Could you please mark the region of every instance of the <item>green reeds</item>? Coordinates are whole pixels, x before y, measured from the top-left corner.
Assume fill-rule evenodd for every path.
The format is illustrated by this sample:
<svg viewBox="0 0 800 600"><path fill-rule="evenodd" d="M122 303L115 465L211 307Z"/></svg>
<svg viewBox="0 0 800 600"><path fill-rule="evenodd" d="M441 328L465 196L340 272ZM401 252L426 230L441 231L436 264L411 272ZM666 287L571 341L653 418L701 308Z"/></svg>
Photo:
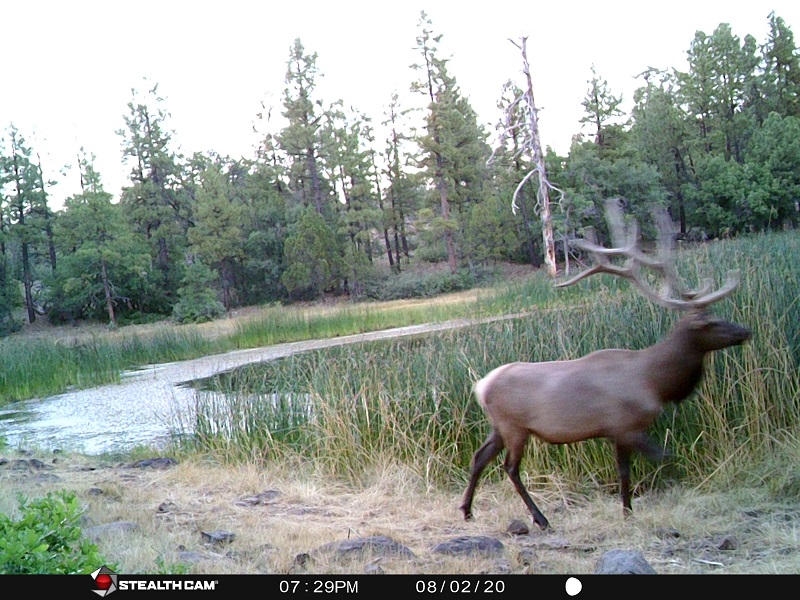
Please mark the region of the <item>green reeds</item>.
<svg viewBox="0 0 800 600"><path fill-rule="evenodd" d="M529 307L525 317L415 338L331 348L297 355L216 380L214 408L198 401L196 431L200 446L235 458L300 456L337 476L356 480L378 461L394 460L409 464L431 483L464 482L472 454L488 434L488 426L471 393L471 383L496 366L516 360L541 361L576 358L597 349L613 347L639 349L655 343L668 332L679 316L644 300L623 281L601 275L567 290L540 294L550 306L563 291L576 305L558 310ZM744 461L764 458L800 424L800 388L798 335L800 283L800 236L794 232L761 236L706 246L680 253L680 267L690 280L714 272L719 286L728 268L741 271L741 287L713 311L753 329L752 341L709 355L705 377L697 392L679 406L667 410L651 433L674 456L672 461L659 467L634 464L638 485L646 487L666 478L689 476L699 483ZM613 454L602 440L564 446L552 446L532 441L524 465L533 488L556 472L576 482L617 486ZM223 435L228 423L237 422L235 437ZM501 476L498 460L493 475ZM246 397L249 409L241 410Z"/></svg>
<svg viewBox="0 0 800 600"><path fill-rule="evenodd" d="M145 336L95 337L80 342L68 343L59 340L12 337L0 341L0 405L11 401L55 394L73 388L83 388L119 381L121 372L141 365L179 360L198 356L212 352L220 346L193 332L170 330Z"/></svg>

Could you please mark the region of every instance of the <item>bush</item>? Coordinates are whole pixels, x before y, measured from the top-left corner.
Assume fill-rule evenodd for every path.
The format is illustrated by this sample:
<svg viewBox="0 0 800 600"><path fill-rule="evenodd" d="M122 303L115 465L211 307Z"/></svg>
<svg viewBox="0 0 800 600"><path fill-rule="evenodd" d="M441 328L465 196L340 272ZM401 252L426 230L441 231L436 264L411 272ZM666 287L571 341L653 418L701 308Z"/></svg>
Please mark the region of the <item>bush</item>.
<svg viewBox="0 0 800 600"><path fill-rule="evenodd" d="M87 574L107 563L100 555L95 544L82 537L80 521L83 512L74 493L63 491L48 493L46 497L29 502L21 496L19 500L20 519L13 520L4 514L0 514L0 574Z"/></svg>
<svg viewBox="0 0 800 600"><path fill-rule="evenodd" d="M420 275L413 272L404 272L399 275L387 278L380 288L367 291L376 300L392 300L414 298L427 298L447 293L465 290L474 287L476 283L475 277L466 271L460 271L454 275L448 272L439 272Z"/></svg>
<svg viewBox="0 0 800 600"><path fill-rule="evenodd" d="M202 263L196 262L187 268L186 274L178 291L179 300L173 308L173 316L178 323L198 323L212 320L224 314L225 308L222 303L218 301L216 292L213 287L218 274Z"/></svg>

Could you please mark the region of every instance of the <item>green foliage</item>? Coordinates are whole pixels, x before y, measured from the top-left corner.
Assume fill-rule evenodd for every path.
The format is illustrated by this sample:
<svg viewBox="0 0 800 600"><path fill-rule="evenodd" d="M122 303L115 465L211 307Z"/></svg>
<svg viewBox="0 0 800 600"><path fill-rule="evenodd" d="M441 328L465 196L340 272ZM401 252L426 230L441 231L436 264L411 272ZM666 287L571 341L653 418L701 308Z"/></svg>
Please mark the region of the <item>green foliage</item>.
<svg viewBox="0 0 800 600"><path fill-rule="evenodd" d="M574 145L566 161L558 182L566 194L565 208L569 208L570 228L593 227L604 237L606 226L603 216L605 199L619 197L624 200L627 212L636 218L644 225L650 222L649 215L653 206L663 205L665 201L665 192L659 181L659 174L655 168L635 157L620 156L615 158L602 156L594 141Z"/></svg>
<svg viewBox="0 0 800 600"><path fill-rule="evenodd" d="M125 226L120 205L112 203L112 196L103 190L99 174L94 170L90 161L85 158L81 161L83 192L65 200L65 210L59 213L54 227L60 256L59 267L49 280L48 299L49 316L53 322L72 322L82 319L107 319L115 326L118 313L131 312L142 305L142 297L149 289L147 273L149 266L148 250L142 239Z"/></svg>
<svg viewBox="0 0 800 600"><path fill-rule="evenodd" d="M16 283L7 276L7 272L4 265L5 258L0 256L0 338L4 337L21 329L22 325L19 319L15 317L15 309L19 306L21 302Z"/></svg>
<svg viewBox="0 0 800 600"><path fill-rule="evenodd" d="M216 393L198 395L198 441L206 448L221 450L232 457L301 455L344 479L356 479L373 465L390 460L405 461L429 481L463 481L472 454L488 433L486 420L471 394L472 383L494 367L517 360L544 361L576 358L605 347L641 349L664 338L677 317L641 297L626 282L604 277L562 293L572 305L558 310L538 310L557 294L545 278L530 279L531 294L515 289L516 296L525 298L529 316L425 336L323 349L237 370L208 384ZM682 476L701 482L725 467L732 456L767 457L777 442L796 432L800 419L800 372L797 367L800 356L800 266L794 258L800 249L800 237L795 233L754 237L702 247L679 253L679 269L693 283L701 273L738 269L745 275L736 296L715 308L718 314L753 328L753 338L745 345L710 355L701 387L675 411L667 410L655 427L654 438L665 441ZM617 481L613 452L599 441L564 446L530 443L527 468L534 476L553 471L567 472L571 480ZM660 481L647 466L648 477L637 483L646 487Z"/></svg>
<svg viewBox="0 0 800 600"><path fill-rule="evenodd" d="M592 78L588 81L589 87L586 96L582 103L586 114L580 119L580 123L589 124L594 128L594 141L601 153L608 146L607 131L613 119L625 115L619 107L622 101L622 97L614 96L609 89L608 82L597 74L594 64L591 68Z"/></svg>
<svg viewBox="0 0 800 600"><path fill-rule="evenodd" d="M183 275L183 262L179 259L185 255L188 224L190 220L190 200L187 188L178 184L183 175L179 156L171 149L173 134L168 128L169 112L164 108L165 99L159 95L157 84L143 93L139 90L132 90L132 100L128 104L128 114L124 116L126 127L117 132L123 140L123 154L131 165L131 186L124 188L120 201L122 212L131 230L148 242L152 267L147 270L151 284L145 293L139 296L140 307L147 312L169 313L175 300L175 294Z"/></svg>
<svg viewBox="0 0 800 600"><path fill-rule="evenodd" d="M487 135L482 126L478 124L477 117L467 97L463 95L454 77L447 68L447 61L439 57L438 44L442 35L434 36L430 29L431 21L423 10L419 22L420 34L417 38L417 48L423 59L421 65L412 65L413 69L420 71L420 79L412 84L412 90L424 94L429 103L425 121L425 132L416 139L421 151L419 163L430 190L429 205L437 210L437 217L429 221L430 231L444 238L450 270L455 273L457 266L456 241L465 227L471 204L480 201L485 175L485 165L490 153L486 140Z"/></svg>
<svg viewBox="0 0 800 600"><path fill-rule="evenodd" d="M414 298L428 298L448 293L469 289L475 286L475 278L469 271L460 270L455 274L444 272L438 272L423 274L419 274L407 271L395 276L391 276L385 279L382 285L371 291L370 296L378 300L392 300Z"/></svg>
<svg viewBox="0 0 800 600"><path fill-rule="evenodd" d="M217 274L201 262L195 262L187 268L182 284L178 291L179 300L173 308L173 316L178 323L196 323L209 321L225 314L225 306L217 299L217 294L212 285L217 280Z"/></svg>
<svg viewBox="0 0 800 600"><path fill-rule="evenodd" d="M332 230L314 208L310 207L304 211L297 224L295 232L286 239L284 253L287 267L281 278L282 283L293 297L315 298L336 286L342 269L342 260L336 244L332 243L335 238Z"/></svg>
<svg viewBox="0 0 800 600"><path fill-rule="evenodd" d="M157 568L154 573L160 575L180 575L189 574L191 570L189 566L183 563L168 563L161 557L156 558L156 564Z"/></svg>
<svg viewBox="0 0 800 600"><path fill-rule="evenodd" d="M109 564L100 554L95 544L83 537L80 523L83 510L74 493L63 491L48 493L46 497L30 501L24 498L19 499L19 518L13 519L7 515L0 513L0 574L88 574L100 566ZM117 567L109 565L113 569Z"/></svg>
<svg viewBox="0 0 800 600"><path fill-rule="evenodd" d="M483 202L475 204L472 208L465 233L465 246L469 254L474 260L483 262L498 261L507 261L515 257L514 253L521 244L518 227L520 219L513 214L510 201L495 194L490 194Z"/></svg>
<svg viewBox="0 0 800 600"><path fill-rule="evenodd" d="M230 349L224 342L211 341L192 331L167 330L147 336L96 337L82 342L53 343L50 339L33 339L22 336L13 336L0 340L0 405L17 400L41 397L63 392L70 388L83 388L119 382L121 372L148 364L193 358Z"/></svg>

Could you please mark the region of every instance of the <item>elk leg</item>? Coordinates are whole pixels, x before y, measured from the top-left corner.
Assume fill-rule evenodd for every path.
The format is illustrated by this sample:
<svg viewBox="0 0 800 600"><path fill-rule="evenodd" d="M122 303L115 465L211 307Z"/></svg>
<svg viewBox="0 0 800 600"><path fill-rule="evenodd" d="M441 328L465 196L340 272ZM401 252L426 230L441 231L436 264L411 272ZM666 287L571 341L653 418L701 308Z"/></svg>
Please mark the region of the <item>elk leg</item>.
<svg viewBox="0 0 800 600"><path fill-rule="evenodd" d="M620 491L623 507L623 514L628 517L632 512L630 488L630 459L632 451L631 447L616 442L616 451Z"/></svg>
<svg viewBox="0 0 800 600"><path fill-rule="evenodd" d="M660 447L653 442L646 433L641 433L635 439L631 441L634 449L638 450L644 457L653 462L660 462L669 456L661 447Z"/></svg>
<svg viewBox="0 0 800 600"><path fill-rule="evenodd" d="M520 478L519 471L520 466L525 443L525 439L520 443L508 446L504 467L516 490L523 500L532 516L533 522L542 530L549 528L549 522L536 505L525 488Z"/></svg>
<svg viewBox="0 0 800 600"><path fill-rule="evenodd" d="M469 483L464 495L460 509L464 512L464 519L468 521L472 519L472 514L471 510L474 493L481 475L486 466L500 453L504 447L504 443L500 435L494 430L481 447L475 452L472 462L472 469Z"/></svg>

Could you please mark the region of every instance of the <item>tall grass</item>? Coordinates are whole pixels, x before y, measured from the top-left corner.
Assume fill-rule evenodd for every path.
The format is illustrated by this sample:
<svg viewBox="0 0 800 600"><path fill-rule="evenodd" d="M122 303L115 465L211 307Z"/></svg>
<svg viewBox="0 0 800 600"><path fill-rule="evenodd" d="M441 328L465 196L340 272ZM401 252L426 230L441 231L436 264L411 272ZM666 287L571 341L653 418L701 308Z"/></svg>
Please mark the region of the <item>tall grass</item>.
<svg viewBox="0 0 800 600"><path fill-rule="evenodd" d="M602 275L564 292L576 304L573 308L534 310L521 318L415 338L325 349L242 369L212 381L206 392L198 393L196 438L200 446L236 459L260 455L272 460L299 455L339 477L357 481L375 461L396 460L412 465L431 483L463 482L471 455L488 434L488 426L471 394L472 382L496 366L516 360L539 361L576 358L594 350L611 347L643 348L660 340L674 324L678 316L643 299L622 281ZM741 239L680 253L681 271L691 279L710 271L722 275L729 269L739 269L742 283L733 296L719 303L714 311L754 330L750 343L709 355L705 378L694 395L661 417L653 434L674 454L674 462L658 469L633 465L640 485L651 485L662 478L689 477L700 484L719 471L737 468L742 462L763 459L800 425L800 388L798 335L800 284L800 236L793 233ZM530 443L525 464L535 485L557 472L577 482L616 484L613 455L601 440L566 446ZM536 297L550 304L556 296L544 291Z"/></svg>
<svg viewBox="0 0 800 600"><path fill-rule="evenodd" d="M167 330L147 336L95 337L78 343L64 343L47 339L30 339L23 337L11 337L0 342L0 405L6 402L59 393L71 388L82 388L119 381L122 371L146 364L174 361L207 354L217 349L220 345L204 338L195 332Z"/></svg>
<svg viewBox="0 0 800 600"><path fill-rule="evenodd" d="M451 294L423 301L397 301L356 304L344 303L328 307L278 306L265 307L258 316L238 322L234 333L214 340L205 338L199 330L191 326L171 327L167 324L158 332L140 335L117 332L94 336L82 342L65 343L61 341L14 336L0 340L0 405L12 401L55 394L70 389L117 382L122 371L148 364L194 358L212 353L281 343L347 335L430 322L439 322L456 318L495 315L522 310L526 306L544 303L553 290L550 281L542 273L533 273L525 280L467 294Z"/></svg>

